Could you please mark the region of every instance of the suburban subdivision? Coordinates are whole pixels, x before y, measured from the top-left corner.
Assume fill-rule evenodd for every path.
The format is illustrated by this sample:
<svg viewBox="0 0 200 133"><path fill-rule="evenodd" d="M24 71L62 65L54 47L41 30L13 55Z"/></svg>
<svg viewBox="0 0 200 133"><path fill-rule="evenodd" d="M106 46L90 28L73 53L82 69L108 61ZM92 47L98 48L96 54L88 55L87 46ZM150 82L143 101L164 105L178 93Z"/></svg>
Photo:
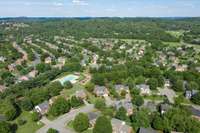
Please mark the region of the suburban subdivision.
<svg viewBox="0 0 200 133"><path fill-rule="evenodd" d="M17 18L0 18L0 133L200 133L200 18L32 18L21 17Z"/></svg>

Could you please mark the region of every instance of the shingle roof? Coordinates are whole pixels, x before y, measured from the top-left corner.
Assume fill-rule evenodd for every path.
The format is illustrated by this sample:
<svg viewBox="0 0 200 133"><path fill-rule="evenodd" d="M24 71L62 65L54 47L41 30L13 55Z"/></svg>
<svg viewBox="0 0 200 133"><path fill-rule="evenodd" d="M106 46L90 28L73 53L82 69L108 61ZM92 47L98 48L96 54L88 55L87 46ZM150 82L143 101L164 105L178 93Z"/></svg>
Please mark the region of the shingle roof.
<svg viewBox="0 0 200 133"><path fill-rule="evenodd" d="M126 125L127 124L123 121L113 118L112 118L111 122L113 129L115 133L123 133L121 132L125 133L129 133L132 128L130 126Z"/></svg>
<svg viewBox="0 0 200 133"><path fill-rule="evenodd" d="M149 128L145 128L141 127L139 130L139 133L158 133L158 132L154 130Z"/></svg>
<svg viewBox="0 0 200 133"><path fill-rule="evenodd" d="M49 108L49 104L48 101L46 101L42 103L38 105L37 105L42 111L47 110Z"/></svg>

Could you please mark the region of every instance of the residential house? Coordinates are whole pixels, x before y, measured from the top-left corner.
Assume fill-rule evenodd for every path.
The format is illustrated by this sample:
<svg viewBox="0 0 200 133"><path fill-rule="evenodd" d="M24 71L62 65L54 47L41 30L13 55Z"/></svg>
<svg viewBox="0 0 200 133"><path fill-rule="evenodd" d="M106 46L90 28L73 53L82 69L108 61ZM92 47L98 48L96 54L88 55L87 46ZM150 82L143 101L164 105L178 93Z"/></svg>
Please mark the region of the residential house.
<svg viewBox="0 0 200 133"><path fill-rule="evenodd" d="M152 112L156 112L157 110L157 105L153 102L148 102L144 104L144 108L145 108Z"/></svg>
<svg viewBox="0 0 200 133"><path fill-rule="evenodd" d="M9 66L8 64L8 69L10 72L15 71L16 67L16 64L10 64Z"/></svg>
<svg viewBox="0 0 200 133"><path fill-rule="evenodd" d="M176 71L182 72L187 70L188 66L186 65L177 65L176 67Z"/></svg>
<svg viewBox="0 0 200 133"><path fill-rule="evenodd" d="M95 125L97 119L100 115L100 112L90 112L86 115L88 115L89 122L93 128L94 124Z"/></svg>
<svg viewBox="0 0 200 133"><path fill-rule="evenodd" d="M108 96L109 92L105 86L95 86L94 91L95 95L98 96Z"/></svg>
<svg viewBox="0 0 200 133"><path fill-rule="evenodd" d="M192 97L193 96L199 92L198 90L186 90L185 92L185 96L187 99L191 99Z"/></svg>
<svg viewBox="0 0 200 133"><path fill-rule="evenodd" d="M123 91L129 92L129 87L121 84L118 84L114 86L115 89L117 93L121 94L122 90Z"/></svg>
<svg viewBox="0 0 200 133"><path fill-rule="evenodd" d="M19 77L17 82L28 81L30 79L26 76L23 76Z"/></svg>
<svg viewBox="0 0 200 133"><path fill-rule="evenodd" d="M32 70L32 71L28 73L28 77L33 78L35 78L38 73L38 71L36 70Z"/></svg>
<svg viewBox="0 0 200 133"><path fill-rule="evenodd" d="M64 65L65 65L65 61L66 61L64 57L59 57L58 59L58 63Z"/></svg>
<svg viewBox="0 0 200 133"><path fill-rule="evenodd" d="M138 133L159 133L157 131L150 128L146 128L140 127Z"/></svg>
<svg viewBox="0 0 200 133"><path fill-rule="evenodd" d="M47 101L44 102L36 106L35 107L36 112L40 113L42 115L46 114L48 112L49 106L49 102Z"/></svg>
<svg viewBox="0 0 200 133"><path fill-rule="evenodd" d="M0 92L4 92L6 88L4 85L0 85Z"/></svg>
<svg viewBox="0 0 200 133"><path fill-rule="evenodd" d="M160 110L161 114L163 114L169 110L170 108L171 110L171 106L168 104L161 104L160 106Z"/></svg>
<svg viewBox="0 0 200 133"><path fill-rule="evenodd" d="M45 63L47 64L51 64L52 60L52 58L51 57L47 57L46 59L45 57Z"/></svg>
<svg viewBox="0 0 200 133"><path fill-rule="evenodd" d="M127 113L127 115L131 115L133 112L133 106L131 100L127 99L121 99L123 100L115 101L115 105L116 109L120 109L118 108L123 107L126 109Z"/></svg>
<svg viewBox="0 0 200 133"><path fill-rule="evenodd" d="M133 133L132 127L126 124L125 122L118 119L112 118L111 121L112 126L113 130L113 133Z"/></svg>
<svg viewBox="0 0 200 133"><path fill-rule="evenodd" d="M77 93L75 94L77 98L86 99L87 97L87 95L85 91L84 90L80 90L75 92Z"/></svg>
<svg viewBox="0 0 200 133"><path fill-rule="evenodd" d="M0 56L0 62L5 62L6 58L2 56Z"/></svg>
<svg viewBox="0 0 200 133"><path fill-rule="evenodd" d="M150 86L145 84L139 84L141 85L136 85L136 89L137 87L139 89L141 94L144 95L149 95L151 91L150 90Z"/></svg>
<svg viewBox="0 0 200 133"><path fill-rule="evenodd" d="M0 122L5 121L6 121L6 119L5 115L1 114L0 115Z"/></svg>
<svg viewBox="0 0 200 133"><path fill-rule="evenodd" d="M171 86L170 81L171 80L167 79L166 78L164 86L166 87L170 87Z"/></svg>
<svg viewBox="0 0 200 133"><path fill-rule="evenodd" d="M191 111L193 117L199 120L200 120L200 110L195 108L191 106L187 108L189 109L187 110Z"/></svg>

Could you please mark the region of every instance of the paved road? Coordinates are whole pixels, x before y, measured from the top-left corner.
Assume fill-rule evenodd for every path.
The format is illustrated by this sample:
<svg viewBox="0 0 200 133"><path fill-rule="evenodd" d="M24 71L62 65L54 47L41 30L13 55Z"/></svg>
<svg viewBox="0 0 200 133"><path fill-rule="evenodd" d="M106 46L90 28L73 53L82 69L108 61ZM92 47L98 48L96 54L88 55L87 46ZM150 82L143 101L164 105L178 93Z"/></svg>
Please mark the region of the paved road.
<svg viewBox="0 0 200 133"><path fill-rule="evenodd" d="M44 126L37 131L36 133L46 133L49 128L53 128L59 131L59 133L74 133L74 131L68 128L66 128L66 124L70 121L73 120L76 115L81 112L86 113L87 113L93 110L94 109L94 105L90 104L88 105L87 105L78 109L72 110L70 112L63 115L52 121L50 121L44 117L41 121L46 125Z"/></svg>

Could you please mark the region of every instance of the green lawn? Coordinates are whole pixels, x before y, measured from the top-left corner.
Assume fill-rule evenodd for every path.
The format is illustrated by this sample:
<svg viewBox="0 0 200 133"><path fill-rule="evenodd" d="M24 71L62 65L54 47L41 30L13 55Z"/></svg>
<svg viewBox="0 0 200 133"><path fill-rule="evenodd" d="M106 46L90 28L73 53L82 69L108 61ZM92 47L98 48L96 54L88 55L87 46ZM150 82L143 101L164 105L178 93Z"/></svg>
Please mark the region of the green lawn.
<svg viewBox="0 0 200 133"><path fill-rule="evenodd" d="M74 93L75 94L76 91L79 90L83 89L85 88L81 85L77 83L78 84L74 84L73 87L74 88L69 89L65 89L60 93L67 97L71 97Z"/></svg>
<svg viewBox="0 0 200 133"><path fill-rule="evenodd" d="M14 119L13 123L17 123L18 118L19 119L23 119L27 121L26 122L24 125L20 126L18 124L18 128L16 132L17 133L35 133L38 129L42 127L44 125L40 122L35 122L31 120L31 113L26 111L23 111L21 115L15 120Z"/></svg>
<svg viewBox="0 0 200 133"><path fill-rule="evenodd" d="M163 96L153 95L149 95L151 96L144 96L144 99L155 100L155 101L158 100L159 101L164 100L165 97Z"/></svg>
<svg viewBox="0 0 200 133"><path fill-rule="evenodd" d="M177 31L165 31L168 33L177 38L180 38L178 37L182 36L185 31L181 30Z"/></svg>

